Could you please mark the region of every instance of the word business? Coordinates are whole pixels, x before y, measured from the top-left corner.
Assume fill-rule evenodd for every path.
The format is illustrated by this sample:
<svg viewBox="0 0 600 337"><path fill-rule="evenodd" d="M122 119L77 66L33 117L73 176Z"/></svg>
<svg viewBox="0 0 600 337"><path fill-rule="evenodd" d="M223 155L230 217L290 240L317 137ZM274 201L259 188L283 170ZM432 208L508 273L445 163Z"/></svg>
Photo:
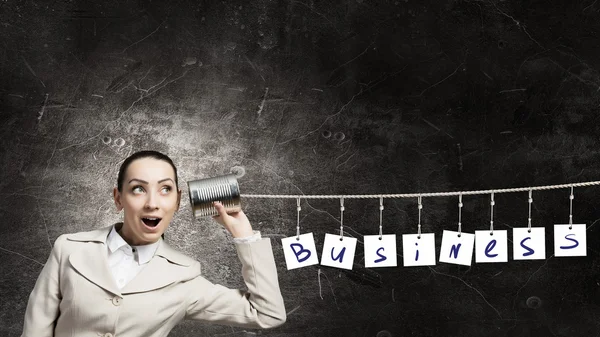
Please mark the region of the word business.
<svg viewBox="0 0 600 337"><path fill-rule="evenodd" d="M442 235L440 251L437 256L435 237L434 233L402 234L402 250L403 266L432 266L438 262L470 266L473 262L473 255L476 263L499 263L508 262L508 236L506 230L477 230L474 234L444 230ZM312 232L281 239L288 270L319 264L342 269L352 269L356 250L357 238L329 234L325 234L320 263ZM395 233L382 235L365 235L363 241L365 268L397 267L397 241ZM521 228L513 228L512 235L513 260L533 260L546 259L546 240L544 227L525 227ZM586 256L587 252L586 239L586 225L582 224L554 225L554 256L559 257Z"/></svg>

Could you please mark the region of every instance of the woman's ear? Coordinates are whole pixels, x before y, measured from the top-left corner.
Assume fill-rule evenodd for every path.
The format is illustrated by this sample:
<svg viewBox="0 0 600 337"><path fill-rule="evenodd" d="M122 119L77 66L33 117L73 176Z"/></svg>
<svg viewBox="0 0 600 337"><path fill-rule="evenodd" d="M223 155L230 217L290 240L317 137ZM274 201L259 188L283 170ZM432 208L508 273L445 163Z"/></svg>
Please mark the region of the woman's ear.
<svg viewBox="0 0 600 337"><path fill-rule="evenodd" d="M178 193L177 208L176 210L179 210L181 198L182 192L180 189L178 189Z"/></svg>
<svg viewBox="0 0 600 337"><path fill-rule="evenodd" d="M113 196L115 205L117 209L117 212L120 212L123 208L121 198L121 194L116 187L113 190Z"/></svg>

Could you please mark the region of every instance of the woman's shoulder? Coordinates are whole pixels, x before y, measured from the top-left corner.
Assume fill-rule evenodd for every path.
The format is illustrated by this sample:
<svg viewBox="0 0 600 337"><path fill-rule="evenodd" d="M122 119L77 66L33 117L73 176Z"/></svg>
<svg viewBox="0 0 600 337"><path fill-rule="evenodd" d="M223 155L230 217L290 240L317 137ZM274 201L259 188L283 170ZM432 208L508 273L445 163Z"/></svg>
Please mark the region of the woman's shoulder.
<svg viewBox="0 0 600 337"><path fill-rule="evenodd" d="M109 232L113 226L108 226L102 228L86 231L68 233L62 234L55 240L54 247L59 247L67 245L71 242L88 242L92 241L99 242L105 242Z"/></svg>
<svg viewBox="0 0 600 337"><path fill-rule="evenodd" d="M113 226L108 226L100 228L87 231L85 231L63 234L59 239L64 236L63 240L76 241L92 241L105 242L108 235Z"/></svg>

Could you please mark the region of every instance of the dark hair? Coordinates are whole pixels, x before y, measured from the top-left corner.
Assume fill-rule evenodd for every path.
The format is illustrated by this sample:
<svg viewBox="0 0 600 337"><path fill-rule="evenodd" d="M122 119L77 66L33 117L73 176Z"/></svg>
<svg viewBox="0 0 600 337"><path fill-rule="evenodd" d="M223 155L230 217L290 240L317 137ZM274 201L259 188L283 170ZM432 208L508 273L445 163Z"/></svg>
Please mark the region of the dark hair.
<svg viewBox="0 0 600 337"><path fill-rule="evenodd" d="M124 160L120 167L117 180L117 188L119 192L122 192L122 188L125 177L125 172L129 166L132 162L138 159L151 158L164 161L171 165L174 171L175 177L175 182L177 189L178 186L177 170L172 160L166 155L162 153L155 151L149 150L145 150L134 153Z"/></svg>

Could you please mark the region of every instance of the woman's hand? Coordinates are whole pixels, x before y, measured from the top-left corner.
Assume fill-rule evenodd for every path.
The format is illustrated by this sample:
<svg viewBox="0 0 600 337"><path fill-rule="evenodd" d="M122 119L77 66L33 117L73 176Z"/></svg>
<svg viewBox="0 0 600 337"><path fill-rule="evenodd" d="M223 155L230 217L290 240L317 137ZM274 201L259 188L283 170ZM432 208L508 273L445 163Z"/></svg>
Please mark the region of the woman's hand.
<svg viewBox="0 0 600 337"><path fill-rule="evenodd" d="M224 206L219 202L214 202L213 204L219 214L219 215L213 217L216 221L222 225L231 233L234 238L242 238L251 236L254 234L250 223L243 211L235 212L237 213L227 214Z"/></svg>

